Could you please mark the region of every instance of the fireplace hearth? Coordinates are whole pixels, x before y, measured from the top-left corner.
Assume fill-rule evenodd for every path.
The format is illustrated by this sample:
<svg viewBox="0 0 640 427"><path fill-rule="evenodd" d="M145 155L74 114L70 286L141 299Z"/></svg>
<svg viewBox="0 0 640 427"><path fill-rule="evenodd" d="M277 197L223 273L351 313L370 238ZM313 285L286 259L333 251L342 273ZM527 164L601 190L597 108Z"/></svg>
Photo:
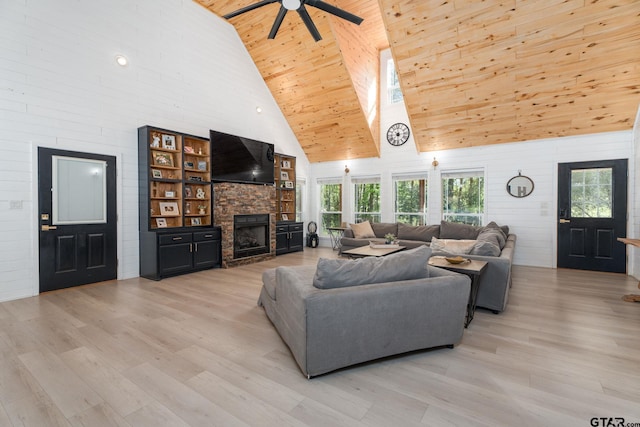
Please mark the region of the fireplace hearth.
<svg viewBox="0 0 640 427"><path fill-rule="evenodd" d="M253 215L234 215L233 250L233 258L236 259L250 257L270 253L270 245L269 214L255 214Z"/></svg>

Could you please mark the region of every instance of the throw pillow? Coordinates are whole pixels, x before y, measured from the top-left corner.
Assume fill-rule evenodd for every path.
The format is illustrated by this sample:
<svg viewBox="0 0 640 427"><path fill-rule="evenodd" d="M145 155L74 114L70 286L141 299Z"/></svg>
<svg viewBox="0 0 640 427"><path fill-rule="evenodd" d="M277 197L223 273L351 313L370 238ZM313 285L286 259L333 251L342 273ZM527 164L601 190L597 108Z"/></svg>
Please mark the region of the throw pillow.
<svg viewBox="0 0 640 427"><path fill-rule="evenodd" d="M419 241L430 242L433 237L439 238L439 233L440 227L436 225L414 226L402 223L398 223L398 239L410 240Z"/></svg>
<svg viewBox="0 0 640 427"><path fill-rule="evenodd" d="M444 252L452 254L469 254L473 248L476 243L476 240L457 239L440 239L434 237L431 241L431 248L433 252Z"/></svg>
<svg viewBox="0 0 640 427"><path fill-rule="evenodd" d="M478 240L476 244L475 244L470 252L471 255L491 256L496 257L500 255L501 251L500 247L496 244L488 241L484 241Z"/></svg>
<svg viewBox="0 0 640 427"><path fill-rule="evenodd" d="M326 259L322 258L318 260L316 272L313 281L315 287L321 289L327 289L406 280L410 280L428 277L428 260L431 255L431 249L424 245L417 248L400 252L383 257L368 257L355 260L333 259Z"/></svg>
<svg viewBox="0 0 640 427"><path fill-rule="evenodd" d="M444 239L472 240L476 239L481 229L481 227L474 226L465 224L455 223L445 221L441 221L439 238Z"/></svg>
<svg viewBox="0 0 640 427"><path fill-rule="evenodd" d="M350 224L350 228L353 230L354 238L374 238L376 237L369 221L366 221L361 223L355 224Z"/></svg>

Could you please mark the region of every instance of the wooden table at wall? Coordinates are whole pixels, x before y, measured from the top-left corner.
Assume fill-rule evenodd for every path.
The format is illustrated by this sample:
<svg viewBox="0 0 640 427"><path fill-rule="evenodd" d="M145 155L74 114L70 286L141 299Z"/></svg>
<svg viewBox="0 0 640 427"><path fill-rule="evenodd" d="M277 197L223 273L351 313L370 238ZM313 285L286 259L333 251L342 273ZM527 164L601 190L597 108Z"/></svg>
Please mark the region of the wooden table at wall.
<svg viewBox="0 0 640 427"><path fill-rule="evenodd" d="M627 245L635 246L640 248L640 239L624 238L617 238L617 240ZM629 295L624 295L622 299L625 301L632 302L640 302L640 295L636 294L627 294ZM640 283L639 281L638 287L640 288Z"/></svg>

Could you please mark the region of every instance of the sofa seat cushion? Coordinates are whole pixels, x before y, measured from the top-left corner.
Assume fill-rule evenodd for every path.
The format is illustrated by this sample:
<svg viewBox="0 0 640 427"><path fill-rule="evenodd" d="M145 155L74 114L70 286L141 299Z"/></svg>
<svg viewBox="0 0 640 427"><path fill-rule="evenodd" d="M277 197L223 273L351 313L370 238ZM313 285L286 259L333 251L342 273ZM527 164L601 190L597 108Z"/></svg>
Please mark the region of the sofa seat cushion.
<svg viewBox="0 0 640 427"><path fill-rule="evenodd" d="M440 226L434 225L414 226L402 223L398 223L398 232L397 237L398 239L418 241L430 242L433 237L439 238Z"/></svg>
<svg viewBox="0 0 640 427"><path fill-rule="evenodd" d="M476 240L460 239L446 239L432 238L430 249L431 248L433 252L442 252L450 254L469 254L477 242Z"/></svg>
<svg viewBox="0 0 640 427"><path fill-rule="evenodd" d="M479 227L466 224L456 223L444 221L441 221L439 238L442 239L476 240L482 228L483 227Z"/></svg>
<svg viewBox="0 0 640 427"><path fill-rule="evenodd" d="M354 238L374 238L376 237L369 221L364 222L355 224L350 224L350 227L354 235Z"/></svg>
<svg viewBox="0 0 640 427"><path fill-rule="evenodd" d="M383 257L367 257L355 260L331 259L319 258L313 283L316 288L327 289L397 281L419 279L428 277L428 260L431 255L431 249L423 245L417 248L400 252Z"/></svg>

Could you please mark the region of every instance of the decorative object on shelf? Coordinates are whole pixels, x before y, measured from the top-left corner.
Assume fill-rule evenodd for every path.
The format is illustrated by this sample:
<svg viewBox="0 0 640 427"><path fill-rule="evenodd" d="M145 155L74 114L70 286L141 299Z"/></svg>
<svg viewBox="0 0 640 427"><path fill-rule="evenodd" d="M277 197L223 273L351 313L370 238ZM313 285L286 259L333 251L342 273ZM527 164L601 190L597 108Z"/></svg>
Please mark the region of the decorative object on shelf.
<svg viewBox="0 0 640 427"><path fill-rule="evenodd" d="M199 213L199 215L205 215L206 213L206 205L198 205Z"/></svg>
<svg viewBox="0 0 640 427"><path fill-rule="evenodd" d="M176 136L172 135L163 134L162 137L162 148L166 149L175 150L176 150L176 142L175 137Z"/></svg>
<svg viewBox="0 0 640 427"><path fill-rule="evenodd" d="M199 187L196 191L195 195L197 199L204 199L206 195L204 189L200 188Z"/></svg>
<svg viewBox="0 0 640 427"><path fill-rule="evenodd" d="M289 181L289 176L288 172L284 171L281 171L281 180L287 181L288 179Z"/></svg>
<svg viewBox="0 0 640 427"><path fill-rule="evenodd" d="M287 221L289 220L288 215L289 214L283 213L282 212L281 217L283 221Z"/></svg>
<svg viewBox="0 0 640 427"><path fill-rule="evenodd" d="M196 176L190 176L187 178L191 181L199 182L203 182L203 181L202 177Z"/></svg>
<svg viewBox="0 0 640 427"><path fill-rule="evenodd" d="M202 225L201 220L201 218L192 218L191 221L191 225Z"/></svg>
<svg viewBox="0 0 640 427"><path fill-rule="evenodd" d="M153 139L150 145L150 147L155 148L159 148L160 146L160 138L159 134L154 132L153 134L152 132L152 139Z"/></svg>
<svg viewBox="0 0 640 427"><path fill-rule="evenodd" d="M409 138L410 134L409 128L406 124L402 123L395 123L388 128L387 135L387 140L391 145L396 146L400 146L407 142Z"/></svg>
<svg viewBox="0 0 640 427"><path fill-rule="evenodd" d="M165 218L156 218L156 224L158 228L165 228L167 227L167 223Z"/></svg>
<svg viewBox="0 0 640 427"><path fill-rule="evenodd" d="M165 197L168 198L174 198L175 196L175 192L173 191L165 191Z"/></svg>
<svg viewBox="0 0 640 427"><path fill-rule="evenodd" d="M193 195L192 188L189 186L185 186L185 198L189 198L193 197Z"/></svg>
<svg viewBox="0 0 640 427"><path fill-rule="evenodd" d="M294 187L294 183L291 181L285 181L284 183L284 187L288 189L293 189Z"/></svg>
<svg viewBox="0 0 640 427"><path fill-rule="evenodd" d="M197 168L200 171L207 171L207 162L205 161L198 161Z"/></svg>
<svg viewBox="0 0 640 427"><path fill-rule="evenodd" d="M195 152L192 146L189 146L185 145L184 148L184 153L189 153L191 154L195 153Z"/></svg>
<svg viewBox="0 0 640 427"><path fill-rule="evenodd" d="M174 202L160 202L159 204L160 210L160 214L163 216L179 216L180 214L178 206L178 203Z"/></svg>
<svg viewBox="0 0 640 427"><path fill-rule="evenodd" d="M167 166L172 167L174 166L172 154L158 151L153 151L152 153L154 164L160 166Z"/></svg>
<svg viewBox="0 0 640 427"><path fill-rule="evenodd" d="M507 183L506 188L508 193L512 196L518 198L523 198L529 196L533 192L534 188L534 183L529 177L522 175L519 169L518 175L511 178Z"/></svg>
<svg viewBox="0 0 640 427"><path fill-rule="evenodd" d="M186 215L191 214L191 205L188 201L185 206L185 213Z"/></svg>
<svg viewBox="0 0 640 427"><path fill-rule="evenodd" d="M281 163L282 166L281 167L285 169L290 169L291 167L291 162L288 160L283 160Z"/></svg>
<svg viewBox="0 0 640 427"><path fill-rule="evenodd" d="M152 177L157 179L161 179L162 177L162 171L157 169L152 169Z"/></svg>
<svg viewBox="0 0 640 427"><path fill-rule="evenodd" d="M194 163L190 161L185 161L184 164L185 169L193 169L194 167Z"/></svg>
<svg viewBox="0 0 640 427"><path fill-rule="evenodd" d="M201 155L203 154L202 149L200 146L198 149L198 154Z"/></svg>

